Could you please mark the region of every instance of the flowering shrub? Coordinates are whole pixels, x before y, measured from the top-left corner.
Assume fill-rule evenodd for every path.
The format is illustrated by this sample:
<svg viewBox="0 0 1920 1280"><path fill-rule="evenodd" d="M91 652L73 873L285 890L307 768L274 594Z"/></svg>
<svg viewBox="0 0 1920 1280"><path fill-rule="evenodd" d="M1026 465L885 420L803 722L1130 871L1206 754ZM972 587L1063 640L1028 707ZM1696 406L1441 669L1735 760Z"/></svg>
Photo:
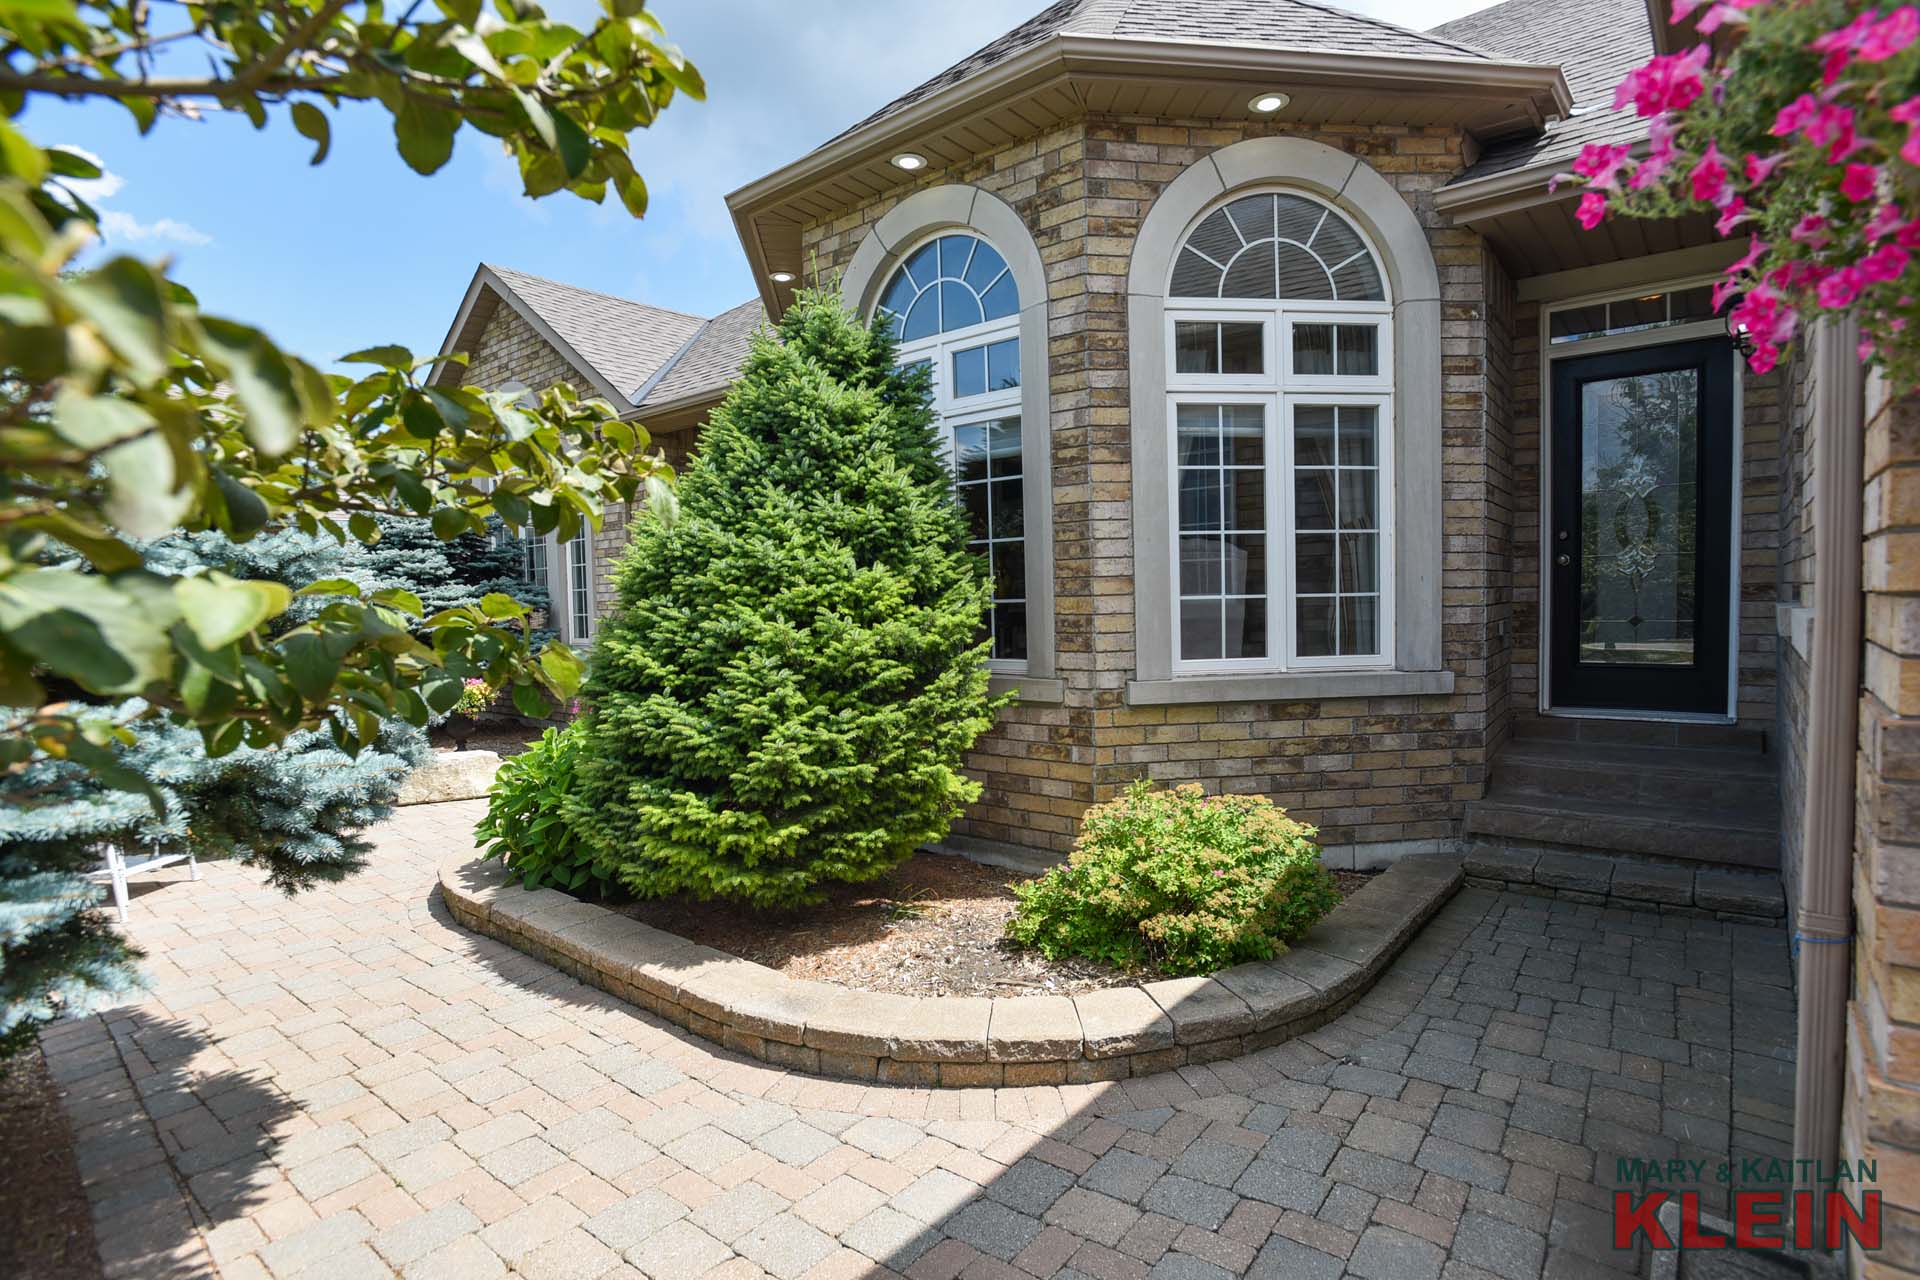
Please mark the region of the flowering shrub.
<svg viewBox="0 0 1920 1280"><path fill-rule="evenodd" d="M462 690L452 709L452 714L466 716L476 715L491 705L495 697L495 691L485 679L470 678L464 681Z"/></svg>
<svg viewBox="0 0 1920 1280"><path fill-rule="evenodd" d="M1576 216L1590 230L1612 212L1651 218L1710 210L1720 236L1747 235L1748 249L1715 287L1715 305L1752 339L1749 363L1758 373L1774 369L1801 325L1822 314L1851 314L1861 323L1861 360L1882 366L1903 388L1920 383L1920 350L1905 333L1920 311L1920 70L1920 6L1868 7L1851 0L1674 0L1675 22L1697 15L1703 34L1737 25L1745 29L1729 55L1716 61L1704 42L1685 52L1655 57L1620 84L1614 104L1650 119L1647 146L1589 144L1565 177L1586 183Z"/></svg>
<svg viewBox="0 0 1920 1280"><path fill-rule="evenodd" d="M1170 974L1203 974L1241 962L1269 958L1329 912L1339 899L1331 876L1320 864L1314 829L1291 819L1263 796L1206 796L1196 784L1158 791L1139 781L1120 799L1090 809L1068 863L1015 888L1021 903L1006 932L1012 940L1054 957L1077 954L1129 969L1151 962Z"/></svg>

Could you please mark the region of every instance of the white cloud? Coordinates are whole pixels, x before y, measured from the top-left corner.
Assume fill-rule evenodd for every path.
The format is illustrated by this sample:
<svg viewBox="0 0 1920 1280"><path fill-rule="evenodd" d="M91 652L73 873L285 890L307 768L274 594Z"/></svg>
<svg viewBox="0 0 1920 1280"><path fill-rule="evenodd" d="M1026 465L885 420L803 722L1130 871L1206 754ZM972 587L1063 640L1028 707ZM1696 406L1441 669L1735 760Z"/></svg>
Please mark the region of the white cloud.
<svg viewBox="0 0 1920 1280"><path fill-rule="evenodd" d="M102 157L84 148L68 144L59 148L81 157L101 169L101 177L89 179L67 178L59 180L73 195L90 204L97 204L117 194L125 184L121 176L106 169Z"/></svg>
<svg viewBox="0 0 1920 1280"><path fill-rule="evenodd" d="M169 218L161 218L149 223L143 223L130 214L116 210L102 211L100 226L106 240L150 241L164 241L193 246L207 245L213 243L213 238L190 224Z"/></svg>

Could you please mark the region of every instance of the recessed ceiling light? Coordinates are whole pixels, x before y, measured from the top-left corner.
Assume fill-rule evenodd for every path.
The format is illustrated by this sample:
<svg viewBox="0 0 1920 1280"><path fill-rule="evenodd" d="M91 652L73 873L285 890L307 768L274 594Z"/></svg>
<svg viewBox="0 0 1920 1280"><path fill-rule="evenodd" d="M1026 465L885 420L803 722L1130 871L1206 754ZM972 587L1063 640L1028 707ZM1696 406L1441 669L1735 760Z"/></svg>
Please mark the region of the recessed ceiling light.
<svg viewBox="0 0 1920 1280"><path fill-rule="evenodd" d="M894 166L908 172L912 172L925 168L928 162L925 157L917 153L905 152L892 157L891 162Z"/></svg>
<svg viewBox="0 0 1920 1280"><path fill-rule="evenodd" d="M784 284L793 282L796 278L795 273L788 271L775 271L770 273L770 279L776 283Z"/></svg>
<svg viewBox="0 0 1920 1280"><path fill-rule="evenodd" d="M1249 106L1252 111L1259 114L1272 114L1285 108L1290 102L1290 95L1282 92L1265 92L1251 99Z"/></svg>

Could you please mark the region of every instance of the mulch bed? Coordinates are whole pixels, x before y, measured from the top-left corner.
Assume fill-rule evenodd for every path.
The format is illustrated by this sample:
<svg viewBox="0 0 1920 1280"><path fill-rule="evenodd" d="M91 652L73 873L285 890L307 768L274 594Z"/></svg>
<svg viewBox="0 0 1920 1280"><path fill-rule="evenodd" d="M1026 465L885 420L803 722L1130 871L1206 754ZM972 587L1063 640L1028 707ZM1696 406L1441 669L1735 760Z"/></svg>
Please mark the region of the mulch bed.
<svg viewBox="0 0 1920 1280"><path fill-rule="evenodd" d="M507 721L482 723L466 740L468 750L492 751L504 758L524 752L539 738L548 726L530 726ZM457 744L443 729L435 728L430 733L430 742L435 749L454 750Z"/></svg>
<svg viewBox="0 0 1920 1280"><path fill-rule="evenodd" d="M74 1157L73 1138L41 1052L36 1044L0 1068L0 1153L4 1153L5 1172L0 1177L0 1275L13 1280L96 1280L101 1274L89 1204Z"/></svg>
<svg viewBox="0 0 1920 1280"><path fill-rule="evenodd" d="M792 977L873 991L910 995L1013 996L1073 994L1164 977L1152 970L1128 972L1081 958L1055 961L1005 942L1003 932L1017 904L1010 886L1029 877L1022 873L961 858L922 852L879 881L836 889L822 905L790 912L766 912L731 904L672 898L613 905L615 910L649 925L769 967ZM1368 875L1335 871L1343 898L1367 881Z"/></svg>

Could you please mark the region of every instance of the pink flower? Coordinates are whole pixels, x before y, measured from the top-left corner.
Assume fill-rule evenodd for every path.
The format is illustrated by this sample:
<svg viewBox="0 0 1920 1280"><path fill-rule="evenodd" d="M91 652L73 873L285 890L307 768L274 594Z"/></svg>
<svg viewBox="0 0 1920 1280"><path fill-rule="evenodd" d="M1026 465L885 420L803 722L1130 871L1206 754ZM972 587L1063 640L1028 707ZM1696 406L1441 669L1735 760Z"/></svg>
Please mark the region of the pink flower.
<svg viewBox="0 0 1920 1280"><path fill-rule="evenodd" d="M1775 122L1770 131L1773 136L1789 137L1805 128L1808 122L1816 117L1820 109L1820 104L1809 92L1804 94L1778 111Z"/></svg>
<svg viewBox="0 0 1920 1280"><path fill-rule="evenodd" d="M1863 363L1869 361L1874 354L1875 346L1871 339L1863 336L1857 343L1856 351L1857 359Z"/></svg>
<svg viewBox="0 0 1920 1280"><path fill-rule="evenodd" d="M1762 342L1756 344L1755 349L1748 359L1749 366L1755 373L1763 375L1771 372L1777 366L1780 354L1779 348L1770 343Z"/></svg>
<svg viewBox="0 0 1920 1280"><path fill-rule="evenodd" d="M1850 202L1861 203L1875 197L1880 170L1871 164L1854 163L1846 166L1841 185L1841 192Z"/></svg>
<svg viewBox="0 0 1920 1280"><path fill-rule="evenodd" d="M1773 170L1787 159L1787 153L1779 152L1764 158L1750 152L1745 160L1744 171L1749 184L1758 185L1768 180Z"/></svg>
<svg viewBox="0 0 1920 1280"><path fill-rule="evenodd" d="M1604 220L1606 213L1606 200L1604 195L1597 191L1589 191L1583 194L1576 210L1576 218L1585 229L1592 230Z"/></svg>
<svg viewBox="0 0 1920 1280"><path fill-rule="evenodd" d="M1855 268L1845 268L1832 274L1821 280L1816 290L1816 299L1822 307L1835 309L1847 307L1858 297L1865 283L1859 270Z"/></svg>
<svg viewBox="0 0 1920 1280"><path fill-rule="evenodd" d="M1716 143L1711 141L1688 175L1694 200L1719 206L1730 194L1727 183L1728 173Z"/></svg>
<svg viewBox="0 0 1920 1280"><path fill-rule="evenodd" d="M1753 215L1746 211L1746 203L1742 197L1735 195L1725 206L1715 224L1716 234L1724 238L1728 236L1741 224L1751 219Z"/></svg>
<svg viewBox="0 0 1920 1280"><path fill-rule="evenodd" d="M1765 242L1756 237L1750 237L1749 250L1739 259L1727 267L1725 273L1730 276L1741 274L1755 266L1771 247Z"/></svg>
<svg viewBox="0 0 1920 1280"><path fill-rule="evenodd" d="M1573 165L1573 173L1587 179L1591 187L1600 190L1612 190L1617 186L1619 172L1628 165L1630 147L1625 145L1588 144Z"/></svg>
<svg viewBox="0 0 1920 1280"><path fill-rule="evenodd" d="M1904 219L1904 213L1898 205L1886 202L1878 207L1873 217L1864 229L1865 236L1869 243L1876 243L1899 229Z"/></svg>
<svg viewBox="0 0 1920 1280"><path fill-rule="evenodd" d="M1825 231L1826 219L1820 215L1810 213L1803 216L1790 232L1790 236L1795 242L1809 245L1817 248L1825 244L1829 238Z"/></svg>
<svg viewBox="0 0 1920 1280"><path fill-rule="evenodd" d="M1901 158L1911 165L1920 166L1920 96L1916 96L1893 107L1888 113L1893 122L1907 124L1909 128L1908 136L1900 151Z"/></svg>
<svg viewBox="0 0 1920 1280"><path fill-rule="evenodd" d="M1617 111L1631 101L1639 116L1648 117L1671 111L1685 110L1705 89L1705 69L1711 52L1707 44L1700 44L1683 54L1659 55L1629 74L1616 90L1614 106Z"/></svg>
<svg viewBox="0 0 1920 1280"><path fill-rule="evenodd" d="M1907 250L1896 245L1883 245L1862 259L1855 269L1864 283L1885 283L1899 279L1906 270L1911 256Z"/></svg>
<svg viewBox="0 0 1920 1280"><path fill-rule="evenodd" d="M1920 37L1920 9L1912 5L1903 5L1871 27L1857 45L1857 55L1862 62L1876 63L1886 61L1903 51Z"/></svg>
<svg viewBox="0 0 1920 1280"><path fill-rule="evenodd" d="M1677 153L1674 140L1676 127L1668 115L1654 117L1649 126L1650 148L1649 153L1634 172L1628 184L1630 190L1639 191L1651 185L1663 176L1671 166Z"/></svg>

